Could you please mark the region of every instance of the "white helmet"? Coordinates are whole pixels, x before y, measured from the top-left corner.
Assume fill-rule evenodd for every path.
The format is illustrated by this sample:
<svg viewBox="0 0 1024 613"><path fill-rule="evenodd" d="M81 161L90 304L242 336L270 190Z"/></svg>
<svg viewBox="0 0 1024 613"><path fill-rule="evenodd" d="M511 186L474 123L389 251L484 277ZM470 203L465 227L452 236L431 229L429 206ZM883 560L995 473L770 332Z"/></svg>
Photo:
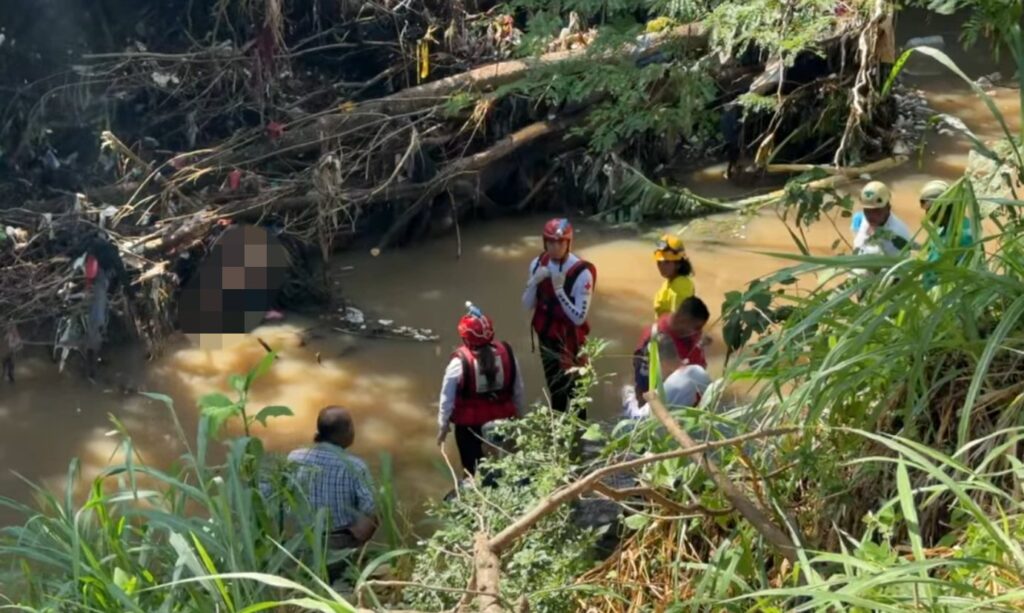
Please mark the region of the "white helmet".
<svg viewBox="0 0 1024 613"><path fill-rule="evenodd" d="M863 208L868 209L877 209L884 208L890 205L891 199L891 193L889 188L883 182L877 181L872 181L863 187L860 196Z"/></svg>
<svg viewBox="0 0 1024 613"><path fill-rule="evenodd" d="M938 199L944 193L949 190L950 186L948 182L941 180L933 180L924 185L920 193L920 200L923 202L929 202Z"/></svg>

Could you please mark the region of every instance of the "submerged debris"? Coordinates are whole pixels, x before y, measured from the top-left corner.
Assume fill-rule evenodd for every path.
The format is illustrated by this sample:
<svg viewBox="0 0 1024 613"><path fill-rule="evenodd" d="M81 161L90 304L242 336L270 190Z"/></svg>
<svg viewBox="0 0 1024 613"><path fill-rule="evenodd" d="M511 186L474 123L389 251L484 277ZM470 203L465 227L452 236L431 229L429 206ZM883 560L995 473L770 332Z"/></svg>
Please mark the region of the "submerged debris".
<svg viewBox="0 0 1024 613"><path fill-rule="evenodd" d="M321 319L329 321L335 331L367 337L400 340L410 340L418 342L436 342L440 340L431 329L406 326L396 326L394 320L384 319L378 319L374 324L368 324L364 311L352 306L347 306L338 309L339 315L321 315Z"/></svg>
<svg viewBox="0 0 1024 613"><path fill-rule="evenodd" d="M907 155L920 146L929 130L929 122L935 113L928 105L923 91L899 86L894 93L897 112L897 118L893 126L893 146L892 151L894 155Z"/></svg>

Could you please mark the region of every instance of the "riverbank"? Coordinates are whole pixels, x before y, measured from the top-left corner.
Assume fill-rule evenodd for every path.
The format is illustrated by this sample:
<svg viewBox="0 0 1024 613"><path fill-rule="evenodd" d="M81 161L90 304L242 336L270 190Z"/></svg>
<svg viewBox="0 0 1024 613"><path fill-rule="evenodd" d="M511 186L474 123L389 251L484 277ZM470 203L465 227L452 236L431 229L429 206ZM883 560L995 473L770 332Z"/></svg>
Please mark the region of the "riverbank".
<svg viewBox="0 0 1024 613"><path fill-rule="evenodd" d="M127 388L166 392L174 398L187 428L195 427L195 401L201 394L226 387L226 377L255 365L265 351L253 337L258 336L282 351L281 363L256 392L258 402L291 406L297 416L276 421L268 431L258 430L272 449L283 451L308 442L315 413L323 405L339 401L353 408L362 431L355 450L378 468L380 452L394 458L396 484L406 508L413 509L445 492L450 480L433 444L434 405L444 359L456 342L454 326L466 300L473 300L494 317L499 335L509 340L521 355L530 399L542 399L540 363L531 353L526 319L518 303L529 260L539 249L538 231L544 215L477 223L462 229L462 259L456 258L458 238L450 235L375 257L367 251L351 251L337 255L330 270L335 287L367 310L367 317L432 329L442 336L438 343L428 344L360 339L326 330L310 330L318 322L294 315L283 325L245 337L223 339L224 349L200 349L180 338L161 359L148 365L140 348L113 348L102 371ZM145 459L164 466L182 451L165 437L169 425L161 409L114 386L93 386L72 373L55 378L55 369L41 349L29 352L18 368L19 383L3 388L0 403L9 426L0 437L0 451L5 467L59 489L69 456L80 457L88 475L107 465L114 447L107 415L112 414L129 426ZM583 255L595 262L601 272L593 318L594 332L612 343L600 367L605 374L617 373L599 388L595 414L610 418L618 409L618 386L628 374L628 357L640 333L658 277L650 258L651 243L629 230L615 231L584 223L577 242ZM695 221L682 233L694 262L696 287L717 320L723 295L783 265L763 252L794 252L791 240L771 211L752 218L717 217ZM919 166L916 161L879 178L893 185L896 211L915 228L920 223L916 192L930 178L954 179L963 171L968 146L954 138L933 136ZM933 83L928 100L940 111L958 114L983 137L996 135L980 104L967 91L952 91L952 80ZM739 196L745 193L724 183L715 167L683 177L689 186L708 196ZM830 253L836 230L823 222L807 233L815 254ZM0 477L0 491L26 501L30 490L8 471ZM996 98L1012 123L1015 116L1015 90L998 90ZM717 326L712 331L713 372L720 372L724 349ZM43 440L54 453L35 453Z"/></svg>

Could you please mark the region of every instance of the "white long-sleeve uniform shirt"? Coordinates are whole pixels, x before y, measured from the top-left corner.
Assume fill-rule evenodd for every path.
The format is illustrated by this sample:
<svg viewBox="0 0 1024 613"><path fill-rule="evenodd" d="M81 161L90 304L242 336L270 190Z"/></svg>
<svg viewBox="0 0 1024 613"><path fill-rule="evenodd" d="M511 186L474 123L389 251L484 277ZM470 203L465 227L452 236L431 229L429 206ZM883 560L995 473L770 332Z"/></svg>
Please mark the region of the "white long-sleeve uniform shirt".
<svg viewBox="0 0 1024 613"><path fill-rule="evenodd" d="M555 284L555 294L559 304L566 316L577 326L582 325L587 319L591 303L594 286L594 280L589 268L585 268L579 275L568 294L560 284ZM553 277L557 274L565 275L580 259L575 255L570 253L561 264L550 259L547 266ZM531 311L535 309L537 297L537 286L529 281L522 297L522 302L525 309ZM532 260L528 270L531 280L538 264L539 256Z"/></svg>
<svg viewBox="0 0 1024 613"><path fill-rule="evenodd" d="M463 374L463 361L456 356L447 365L441 387L439 404L438 421L439 429L447 429L451 419ZM517 415L521 417L525 414L525 400L523 379L520 367L516 358L515 363L515 379L513 383L513 398Z"/></svg>
<svg viewBox="0 0 1024 613"><path fill-rule="evenodd" d="M901 239L913 247L913 238L909 229L895 214L891 213L884 225L878 228L873 228L865 221L861 222L857 229L853 244L854 252L858 254L887 255L897 255L902 249L895 244L893 239Z"/></svg>
<svg viewBox="0 0 1024 613"><path fill-rule="evenodd" d="M668 408L691 407L696 406L700 397L707 389L711 382L709 375L704 368L697 365L687 365L676 370L666 378L663 384L666 396L665 400ZM630 419L644 419L652 413L649 403L640 404L640 400L636 396L635 390L629 389L623 399L623 416Z"/></svg>

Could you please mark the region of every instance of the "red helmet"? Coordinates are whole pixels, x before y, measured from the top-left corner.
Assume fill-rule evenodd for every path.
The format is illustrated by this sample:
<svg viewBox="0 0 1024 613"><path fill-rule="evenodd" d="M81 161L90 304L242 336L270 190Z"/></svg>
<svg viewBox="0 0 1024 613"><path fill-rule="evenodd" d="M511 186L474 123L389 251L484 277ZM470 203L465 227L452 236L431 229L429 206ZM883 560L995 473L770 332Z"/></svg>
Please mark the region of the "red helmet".
<svg viewBox="0 0 1024 613"><path fill-rule="evenodd" d="M458 326L458 332L463 341L470 347L480 347L488 344L492 342L494 338L494 333L492 320L487 315L481 315L467 314L460 319Z"/></svg>
<svg viewBox="0 0 1024 613"><path fill-rule="evenodd" d="M557 218L548 221L544 226L543 237L546 240L567 240L571 241L573 237L573 228L570 222L564 218Z"/></svg>

